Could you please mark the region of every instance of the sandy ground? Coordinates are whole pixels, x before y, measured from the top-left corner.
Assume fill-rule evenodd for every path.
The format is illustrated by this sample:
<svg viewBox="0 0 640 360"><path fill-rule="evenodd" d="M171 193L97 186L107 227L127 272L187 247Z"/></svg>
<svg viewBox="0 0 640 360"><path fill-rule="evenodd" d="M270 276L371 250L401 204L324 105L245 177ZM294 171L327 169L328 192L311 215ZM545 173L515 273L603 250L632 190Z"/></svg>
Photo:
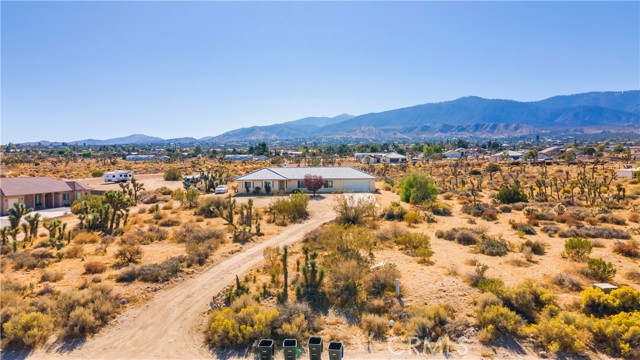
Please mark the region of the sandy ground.
<svg viewBox="0 0 640 360"><path fill-rule="evenodd" d="M176 189L182 189L183 185L182 181L165 181L163 177L164 173L150 174L134 174L135 179L144 184L145 190L152 191L163 186L165 186L173 190ZM97 178L91 178L77 179L76 181L82 184L88 185L97 190L105 191L110 190L121 190L119 184L110 182L108 183L104 182L102 176Z"/></svg>
<svg viewBox="0 0 640 360"><path fill-rule="evenodd" d="M208 359L216 357L204 344L203 328L207 309L211 296L217 293L234 280L236 274L242 274L263 260L263 249L268 246L291 244L302 240L306 233L333 219L335 215L332 209L333 198L329 196L321 200L312 200L309 206L310 218L303 223L292 225L281 233L258 244L250 245L244 250L197 275L178 284L174 287L158 292L154 299L140 307L130 309L117 318L112 325L84 343L72 346L55 344L28 354L5 354L4 358L12 358L49 359L54 358L77 359Z"/></svg>

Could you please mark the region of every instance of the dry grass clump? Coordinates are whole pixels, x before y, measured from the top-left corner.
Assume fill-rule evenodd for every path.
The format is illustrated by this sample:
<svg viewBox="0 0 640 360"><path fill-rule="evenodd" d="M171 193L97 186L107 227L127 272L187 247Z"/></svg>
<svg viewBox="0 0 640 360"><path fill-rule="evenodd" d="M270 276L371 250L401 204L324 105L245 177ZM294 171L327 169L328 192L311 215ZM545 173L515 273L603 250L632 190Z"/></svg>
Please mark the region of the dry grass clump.
<svg viewBox="0 0 640 360"><path fill-rule="evenodd" d="M630 239L631 235L627 232L620 229L607 227L585 226L585 227L565 229L560 231L558 234L562 238L573 237L602 238L607 239Z"/></svg>
<svg viewBox="0 0 640 360"><path fill-rule="evenodd" d="M480 241L476 246L475 250L479 253L486 255L493 256L502 256L506 255L509 251L509 243L505 240L499 237L487 236L483 236Z"/></svg>
<svg viewBox="0 0 640 360"><path fill-rule="evenodd" d="M553 278L552 282L559 287L568 289L572 291L580 291L583 289L583 285L581 281L576 277L570 274L566 273L557 273Z"/></svg>
<svg viewBox="0 0 640 360"><path fill-rule="evenodd" d="M84 252L84 248L83 246L78 244L74 244L74 245L69 246L64 249L64 257L67 258L79 258L83 256Z"/></svg>
<svg viewBox="0 0 640 360"><path fill-rule="evenodd" d="M373 314L364 314L361 318L360 325L365 332L370 336L377 338L382 338L387 332L389 328L389 323L387 319L379 315Z"/></svg>
<svg viewBox="0 0 640 360"><path fill-rule="evenodd" d="M32 270L36 268L43 268L53 261L52 259L53 255L49 250L41 248L28 252L24 251L13 253L7 257L13 261L13 266L15 270L22 270L20 269Z"/></svg>
<svg viewBox="0 0 640 360"><path fill-rule="evenodd" d="M92 261L90 262L86 262L84 265L86 275L87 274L98 274L102 273L106 270L107 266L103 262L97 261Z"/></svg>
<svg viewBox="0 0 640 360"><path fill-rule="evenodd" d="M626 242L622 242L618 241L613 247L614 252L627 257L632 258L636 258L640 257L640 243L635 240L631 240Z"/></svg>
<svg viewBox="0 0 640 360"><path fill-rule="evenodd" d="M76 244L93 244L97 243L101 240L100 236L96 233L90 232L79 232L81 233L77 233L73 240Z"/></svg>
<svg viewBox="0 0 640 360"><path fill-rule="evenodd" d="M41 278L41 282L56 282L62 280L64 277L64 273L58 271L54 271L46 270L42 273L40 280Z"/></svg>

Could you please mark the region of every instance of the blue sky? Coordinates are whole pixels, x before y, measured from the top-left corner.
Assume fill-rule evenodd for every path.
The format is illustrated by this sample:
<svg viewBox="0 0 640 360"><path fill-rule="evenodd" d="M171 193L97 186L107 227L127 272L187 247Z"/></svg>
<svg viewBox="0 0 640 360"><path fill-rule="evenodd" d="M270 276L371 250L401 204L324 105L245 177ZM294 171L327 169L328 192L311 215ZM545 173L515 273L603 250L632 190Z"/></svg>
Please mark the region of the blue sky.
<svg viewBox="0 0 640 360"><path fill-rule="evenodd" d="M245 126L270 124L310 116L334 116L345 112L356 115L471 95L519 100L536 100L555 95L592 91L640 89L640 2L609 3L587 2L406 2L402 3L202 2L2 2L1 143L48 140L102 139L140 133L168 138L185 136L204 137Z"/></svg>

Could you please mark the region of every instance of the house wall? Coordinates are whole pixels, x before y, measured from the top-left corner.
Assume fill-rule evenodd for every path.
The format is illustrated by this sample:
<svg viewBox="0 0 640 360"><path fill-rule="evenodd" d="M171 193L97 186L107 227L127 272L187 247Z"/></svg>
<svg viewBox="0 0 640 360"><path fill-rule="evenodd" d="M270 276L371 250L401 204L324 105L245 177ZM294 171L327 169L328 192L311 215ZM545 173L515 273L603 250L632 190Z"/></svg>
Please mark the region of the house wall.
<svg viewBox="0 0 640 360"><path fill-rule="evenodd" d="M0 196L0 215L5 217L8 213L8 210L12 207L14 203L21 203L30 208L37 210L47 209L68 206L70 206L73 201L89 194L90 194L90 191L70 191L66 192L46 193L40 194L40 206L36 207L36 198L35 200L36 194L32 194L17 196ZM63 194L68 194L68 200L63 200Z"/></svg>
<svg viewBox="0 0 640 360"><path fill-rule="evenodd" d="M285 181L273 180L271 194L277 194L282 189L286 193L290 193L297 189L298 189L298 180L287 180ZM333 187L329 188L322 188L316 192L319 193L326 193L345 192L345 183L351 180L343 180L325 179L333 182ZM252 185L248 193L253 194L256 187L260 187L260 194L265 194L263 183L264 181L253 180L255 181L251 181ZM372 179L361 180L355 179L351 181L368 181L369 185L368 191L371 192L375 191L375 181ZM245 181L240 181L238 188L238 192L241 194L246 194ZM308 191L303 187L299 189L304 192Z"/></svg>

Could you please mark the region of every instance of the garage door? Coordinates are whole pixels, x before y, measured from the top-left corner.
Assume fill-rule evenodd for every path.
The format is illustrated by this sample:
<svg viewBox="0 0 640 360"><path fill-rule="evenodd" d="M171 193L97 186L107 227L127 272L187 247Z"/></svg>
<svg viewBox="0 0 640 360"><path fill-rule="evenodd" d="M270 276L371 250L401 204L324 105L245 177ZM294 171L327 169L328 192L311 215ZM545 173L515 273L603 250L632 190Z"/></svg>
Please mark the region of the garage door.
<svg viewBox="0 0 640 360"><path fill-rule="evenodd" d="M348 192L369 192L370 190L369 185L369 181L367 180L345 180L344 183L344 190Z"/></svg>

